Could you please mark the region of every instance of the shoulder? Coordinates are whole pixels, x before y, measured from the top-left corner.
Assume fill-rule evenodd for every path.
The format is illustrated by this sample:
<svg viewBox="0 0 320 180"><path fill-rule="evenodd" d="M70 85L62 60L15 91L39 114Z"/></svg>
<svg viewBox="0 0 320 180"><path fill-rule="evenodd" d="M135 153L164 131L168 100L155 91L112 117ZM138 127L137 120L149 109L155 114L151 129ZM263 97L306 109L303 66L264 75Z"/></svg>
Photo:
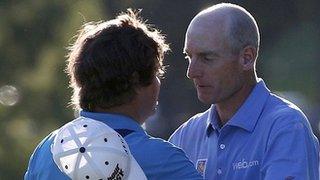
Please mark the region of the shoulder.
<svg viewBox="0 0 320 180"><path fill-rule="evenodd" d="M185 156L184 152L169 142L164 140L160 138L156 138L148 135L142 138L135 138L135 140L133 143L131 139L126 140L130 147L131 152L139 156L138 158L141 159L147 163L155 162L156 163L163 163L168 160L170 160L171 156L177 155Z"/></svg>
<svg viewBox="0 0 320 180"><path fill-rule="evenodd" d="M184 131L192 131L201 128L205 128L206 126L206 122L208 118L209 112L209 110L206 111L201 113L196 114L187 121L180 126L174 133L174 134L186 132Z"/></svg>
<svg viewBox="0 0 320 180"><path fill-rule="evenodd" d="M179 127L182 129L186 129L194 127L205 126L209 115L209 111L210 109L206 110L205 112L199 113L190 118L189 120Z"/></svg>
<svg viewBox="0 0 320 180"><path fill-rule="evenodd" d="M310 125L306 117L298 107L292 103L282 98L271 94L270 99L267 105L266 115L264 117L262 128L266 131L268 131L264 159L261 168L261 172L266 172L267 176L274 177L283 177L283 171L272 171L280 168L284 169L290 167L286 172L285 176L290 173L299 175L298 179L309 179L312 177L317 177L319 170L319 142L313 133Z"/></svg>
<svg viewBox="0 0 320 180"><path fill-rule="evenodd" d="M52 164L51 145L55 136L57 132L57 130L52 132L43 139L37 146L31 156L29 162L27 170L25 174L25 179L36 179L44 176L49 177L48 175L54 172L53 170L48 170L48 167L52 167L49 165ZM46 175L43 174L48 174Z"/></svg>
<svg viewBox="0 0 320 180"><path fill-rule="evenodd" d="M194 167L193 163L189 160L183 151L169 142L164 140L160 138L155 138L147 135L143 142L135 144L131 144L130 148L131 152L139 163L142 168L149 179L157 179L161 178L166 179L200 179L200 176Z"/></svg>
<svg viewBox="0 0 320 180"><path fill-rule="evenodd" d="M47 152L45 151L50 150L50 147L53 140L58 130L56 130L52 132L43 139L42 140L36 147L34 151L31 156L31 159L36 159L40 157L38 156L40 156L42 152Z"/></svg>
<svg viewBox="0 0 320 180"><path fill-rule="evenodd" d="M317 140L313 133L311 126L307 118L300 108L291 102L285 99L275 95L271 93L270 99L267 106L269 106L266 114L264 120L267 123L265 127L269 126L269 140L274 140L280 137L293 138L300 138L307 141L311 142L317 142Z"/></svg>
<svg viewBox="0 0 320 180"><path fill-rule="evenodd" d="M209 109L204 112L200 113L199 113L195 115L188 120L179 127L175 131L171 136L169 139L169 141L179 146L180 142L181 141L183 137L187 137L189 135L191 136L198 132L204 132L205 128L206 128L206 124L209 114L210 109Z"/></svg>
<svg viewBox="0 0 320 180"><path fill-rule="evenodd" d="M283 126L291 125L296 124L301 124L306 127L309 128L309 123L307 118L300 108L291 102L283 98L273 94L271 94L270 99L268 103L269 108L268 118L273 120L273 126L280 128Z"/></svg>

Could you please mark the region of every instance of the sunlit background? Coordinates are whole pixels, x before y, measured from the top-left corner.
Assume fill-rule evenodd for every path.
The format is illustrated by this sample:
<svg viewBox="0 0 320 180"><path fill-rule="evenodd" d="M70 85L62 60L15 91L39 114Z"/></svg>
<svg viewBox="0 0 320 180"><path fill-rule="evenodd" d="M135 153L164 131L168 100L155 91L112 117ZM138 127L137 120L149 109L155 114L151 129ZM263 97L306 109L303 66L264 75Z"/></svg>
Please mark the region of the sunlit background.
<svg viewBox="0 0 320 180"><path fill-rule="evenodd" d="M182 53L185 30L192 17L203 8L222 1L170 0L82 0L77 1L65 0L46 1L42 0L0 0L0 167L0 179L21 179L26 169L29 157L37 144L49 133L74 118L74 112L68 105L71 89L68 88L68 81L64 72L66 51L65 47L71 43L76 32L83 23L90 21L108 20L112 18L119 12L129 7L143 9L142 16L162 30L167 36L167 40L171 43L172 52L166 56L166 64L169 65L166 80L163 79L158 112L145 125L148 132L153 135L167 139L172 132L182 123L195 113L205 110L207 106L203 105L197 100L196 93L191 83L185 76L187 64ZM287 0L283 1L273 0L263 1L240 0L229 1L243 6L251 12L258 22L261 31L262 43L257 64L259 77L263 78L271 90L280 95L289 99L301 107L308 117L315 132L319 137L320 94L320 70L320 19L320 0Z"/></svg>

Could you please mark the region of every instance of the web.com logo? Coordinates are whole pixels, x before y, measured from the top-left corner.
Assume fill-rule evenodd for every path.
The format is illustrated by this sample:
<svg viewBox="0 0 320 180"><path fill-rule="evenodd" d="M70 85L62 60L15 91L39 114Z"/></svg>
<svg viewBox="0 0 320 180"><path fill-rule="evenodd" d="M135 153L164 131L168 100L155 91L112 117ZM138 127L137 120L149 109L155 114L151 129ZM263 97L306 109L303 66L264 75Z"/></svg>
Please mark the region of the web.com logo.
<svg viewBox="0 0 320 180"><path fill-rule="evenodd" d="M233 170L237 170L249 168L254 166L258 166L259 165L259 161L255 160L251 161L247 161L244 159L241 160L241 161L233 163Z"/></svg>

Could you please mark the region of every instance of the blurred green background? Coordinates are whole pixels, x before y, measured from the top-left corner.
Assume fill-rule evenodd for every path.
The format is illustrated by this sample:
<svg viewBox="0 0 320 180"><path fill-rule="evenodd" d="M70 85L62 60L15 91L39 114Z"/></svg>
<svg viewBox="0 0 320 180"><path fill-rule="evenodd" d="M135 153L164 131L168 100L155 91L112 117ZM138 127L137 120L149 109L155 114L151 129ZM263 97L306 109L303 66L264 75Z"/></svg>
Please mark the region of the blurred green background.
<svg viewBox="0 0 320 180"><path fill-rule="evenodd" d="M222 1L194 0L177 0L173 1L165 0L93 0L89 1L59 0L48 1L38 0L0 0L0 167L0 179L21 179L26 169L29 157L37 144L49 133L74 118L75 114L68 104L71 93L66 76L64 72L66 48L73 40L74 35L83 23L91 21L107 20L129 7L143 9L142 16L165 33L173 51L166 56L166 64L169 65L166 79L163 79L158 112L145 125L148 132L153 135L167 139L176 128L194 114L208 108L198 101L192 83L185 76L187 65L182 53L184 34L188 24L195 14L206 7ZM243 6L253 14L260 27L262 41L257 65L258 73L273 91L289 99L299 105L307 115L315 132L319 138L320 85L319 81L320 73L319 69L320 65L320 21L319 0L288 0L284 1L272 0L265 1L243 0L229 1Z"/></svg>

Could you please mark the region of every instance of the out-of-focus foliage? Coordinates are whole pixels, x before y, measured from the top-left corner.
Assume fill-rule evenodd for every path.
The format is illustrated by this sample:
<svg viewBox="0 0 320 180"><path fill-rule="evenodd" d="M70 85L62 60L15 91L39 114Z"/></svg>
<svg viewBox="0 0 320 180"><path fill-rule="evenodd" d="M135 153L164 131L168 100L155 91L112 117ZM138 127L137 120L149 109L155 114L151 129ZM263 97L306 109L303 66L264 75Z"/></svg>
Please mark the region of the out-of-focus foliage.
<svg viewBox="0 0 320 180"><path fill-rule="evenodd" d="M0 86L9 85L15 86L20 94L18 103L14 106L5 106L0 103L0 130L1 134L0 139L0 179L21 179L22 175L26 168L30 154L38 142L50 132L72 118L73 118L72 109L66 108L68 103L71 92L68 88L68 81L64 73L65 59L66 52L65 47L72 42L72 38L80 27L85 21L105 19L107 13L103 6L102 1L56 1L27 0L23 1L4 1L0 2Z"/></svg>
<svg viewBox="0 0 320 180"><path fill-rule="evenodd" d="M64 72L65 64L66 47L73 41L73 37L84 22L104 20L108 20L127 8L143 9L142 16L165 33L173 51L166 58L166 64L169 65L166 78L162 83L162 89L160 95L160 105L158 114L147 123L147 130L152 134L166 139L175 128L197 112L203 111L207 107L198 102L192 83L185 76L187 64L182 54L184 34L188 24L195 14L205 7L222 1L192 1L178 0L174 1L154 0L110 0L80 1L70 0L66 1L60 0L53 1L33 0L1 0L0 5L0 158L0 179L21 179L26 169L29 157L37 144L49 133L74 117L72 109L67 107L72 90L68 88L68 80ZM262 40L257 68L259 77L263 77L271 90L285 92L281 94L298 103L307 114L314 129L318 133L320 90L319 76L320 58L319 44L320 13L317 9L320 4L318 0L256 1L246 1L235 0L229 1L243 6L251 12L258 22L260 27ZM3 89L11 90L2 92Z"/></svg>

